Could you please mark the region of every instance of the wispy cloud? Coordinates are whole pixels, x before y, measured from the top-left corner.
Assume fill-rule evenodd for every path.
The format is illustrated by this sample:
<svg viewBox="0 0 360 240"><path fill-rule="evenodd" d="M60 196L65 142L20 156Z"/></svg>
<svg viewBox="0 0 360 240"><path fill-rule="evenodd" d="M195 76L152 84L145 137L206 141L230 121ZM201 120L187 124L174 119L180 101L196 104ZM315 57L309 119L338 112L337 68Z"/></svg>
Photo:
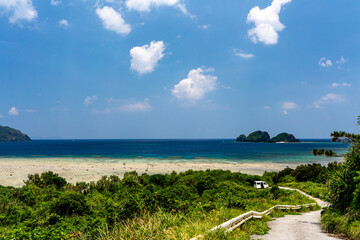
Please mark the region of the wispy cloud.
<svg viewBox="0 0 360 240"><path fill-rule="evenodd" d="M288 115L290 110L293 110L299 107L298 106L296 103L292 102L283 102L281 105L281 110L282 108L281 112L286 115Z"/></svg>
<svg viewBox="0 0 360 240"><path fill-rule="evenodd" d="M163 6L174 7L178 8L182 13L189 16L193 18L194 16L190 14L183 3L182 4L180 0L126 0L126 6L129 10L133 10L141 12L148 12L150 11L152 7L159 7Z"/></svg>
<svg viewBox="0 0 360 240"><path fill-rule="evenodd" d="M342 69L342 65L344 65L348 60L343 57L342 55L340 59L336 61L337 66L338 64L338 69Z"/></svg>
<svg viewBox="0 0 360 240"><path fill-rule="evenodd" d="M318 63L322 68L329 68L333 66L334 64L332 60L325 57L324 57L320 58L320 59ZM347 61L342 55L339 60L335 61L335 62L338 66L339 69L343 68L340 66L344 64L347 62Z"/></svg>
<svg viewBox="0 0 360 240"><path fill-rule="evenodd" d="M290 110L297 108L297 104L293 102L283 102L281 107L283 108L281 109Z"/></svg>
<svg viewBox="0 0 360 240"><path fill-rule="evenodd" d="M340 65L341 65L346 63L347 61L342 55L340 59L335 62Z"/></svg>
<svg viewBox="0 0 360 240"><path fill-rule="evenodd" d="M34 113L39 111L35 109L34 109L25 109L24 112L30 113Z"/></svg>
<svg viewBox="0 0 360 240"><path fill-rule="evenodd" d="M319 60L318 64L322 67L325 68L329 68L333 66L333 64L331 60L326 58L327 57L323 57Z"/></svg>
<svg viewBox="0 0 360 240"><path fill-rule="evenodd" d="M234 49L234 55L238 56L245 59L249 59L255 57L255 55L250 53L247 53L242 50Z"/></svg>
<svg viewBox="0 0 360 240"><path fill-rule="evenodd" d="M8 114L14 116L18 116L20 114L19 110L15 107L11 107L9 111L8 110Z"/></svg>
<svg viewBox="0 0 360 240"><path fill-rule="evenodd" d="M196 17L196 16L190 13L187 9L185 5L185 4L179 2L179 3L176 4L176 7L184 14L188 16L193 19Z"/></svg>
<svg viewBox="0 0 360 240"><path fill-rule="evenodd" d="M51 5L56 6L60 5L62 2L59 0L51 0Z"/></svg>
<svg viewBox="0 0 360 240"><path fill-rule="evenodd" d="M332 82L331 87L349 87L353 86L349 83L344 82L342 83L333 83Z"/></svg>
<svg viewBox="0 0 360 240"><path fill-rule="evenodd" d="M102 110L95 110L97 109L92 110L92 113L97 114L109 114L117 112L147 112L152 110L152 107L148 98L146 98L142 101L130 100L118 99L112 98L108 98L107 101L109 106L106 107Z"/></svg>
<svg viewBox="0 0 360 240"><path fill-rule="evenodd" d="M210 27L210 26L206 24L204 25L198 25L198 28L206 30Z"/></svg>
<svg viewBox="0 0 360 240"><path fill-rule="evenodd" d="M59 21L59 26L64 28L67 29L69 25L68 21L65 19L63 19Z"/></svg>
<svg viewBox="0 0 360 240"><path fill-rule="evenodd" d="M83 104L86 106L93 104L94 102L98 100L98 97L95 95L91 96L87 96L84 101Z"/></svg>
<svg viewBox="0 0 360 240"><path fill-rule="evenodd" d="M144 101L137 102L133 102L122 105L117 108L119 111L134 112L142 112L151 111L152 109L151 105L149 103L149 99L145 98Z"/></svg>
<svg viewBox="0 0 360 240"><path fill-rule="evenodd" d="M346 99L341 95L336 94L332 93L330 93L322 97L318 100L313 102L313 106L316 108L322 108L324 105L334 103L339 103L346 102Z"/></svg>

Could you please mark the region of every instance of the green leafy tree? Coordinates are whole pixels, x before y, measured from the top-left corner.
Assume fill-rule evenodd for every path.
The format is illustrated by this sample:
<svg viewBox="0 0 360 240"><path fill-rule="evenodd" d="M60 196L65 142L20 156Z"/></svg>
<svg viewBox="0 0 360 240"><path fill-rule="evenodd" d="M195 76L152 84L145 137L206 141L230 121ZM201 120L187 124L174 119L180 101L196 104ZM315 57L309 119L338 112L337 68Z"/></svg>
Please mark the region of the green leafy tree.
<svg viewBox="0 0 360 240"><path fill-rule="evenodd" d="M331 134L333 142L334 141L347 143L351 146L348 152L345 156L345 162L341 166L334 169L331 173L329 188L330 192L330 200L333 208L341 212L344 212L352 207L358 207L360 202L360 180L359 176L360 166L360 134L355 134L343 132L338 132L336 131ZM358 124L360 124L360 117L358 117Z"/></svg>
<svg viewBox="0 0 360 240"><path fill-rule="evenodd" d="M57 174L52 172L53 171L47 171L49 172L45 172L40 175L38 174L32 174L28 175L28 180L26 181L25 182L26 185L30 185L33 184L38 187L41 188L43 188L49 186L54 186L58 189L60 189L64 187L67 183L65 179L61 177Z"/></svg>
<svg viewBox="0 0 360 240"><path fill-rule="evenodd" d="M81 193L75 192L70 192L70 191L63 194L52 204L51 208L52 212L53 212L59 215L66 216L64 215L70 216L74 214L81 215L88 212L89 210L89 206L88 206L84 197Z"/></svg>
<svg viewBox="0 0 360 240"><path fill-rule="evenodd" d="M318 155L318 149L313 149L312 152L313 155L316 156Z"/></svg>

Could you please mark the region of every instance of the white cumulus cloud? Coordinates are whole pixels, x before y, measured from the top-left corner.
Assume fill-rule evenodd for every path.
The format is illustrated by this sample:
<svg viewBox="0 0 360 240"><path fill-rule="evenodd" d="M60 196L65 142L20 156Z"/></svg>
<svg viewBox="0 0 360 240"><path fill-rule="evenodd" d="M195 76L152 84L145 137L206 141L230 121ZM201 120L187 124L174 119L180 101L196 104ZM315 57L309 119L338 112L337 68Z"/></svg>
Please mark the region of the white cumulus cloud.
<svg viewBox="0 0 360 240"><path fill-rule="evenodd" d="M343 96L331 93L328 94L322 97L318 100L313 102L313 106L316 108L321 108L323 105L333 103L339 103L344 102L346 101L344 97Z"/></svg>
<svg viewBox="0 0 360 240"><path fill-rule="evenodd" d="M116 11L112 8L107 6L102 7L104 8L98 8L96 9L96 13L101 20L102 20L104 28L108 30L113 31L119 34L123 35L127 35L131 30L131 26L125 22L120 13Z"/></svg>
<svg viewBox="0 0 360 240"><path fill-rule="evenodd" d="M217 80L217 76L207 75L204 73L208 72L212 72L214 69L208 69L199 68L193 69L188 73L188 77L182 80L172 89L172 93L176 98L184 100L188 100L194 102L203 98L204 98L205 94L212 91L216 89Z"/></svg>
<svg viewBox="0 0 360 240"><path fill-rule="evenodd" d="M282 31L286 27L279 21L279 14L283 5L291 2L293 0L273 0L270 6L266 7L267 8L262 9L258 6L253 7L250 11L247 17L247 23L254 23L255 27L248 31L248 35L254 43L261 42L267 45L272 45L278 43L278 32Z"/></svg>
<svg viewBox="0 0 360 240"><path fill-rule="evenodd" d="M85 99L83 104L86 106L93 104L98 99L96 95L92 95L94 96L87 96Z"/></svg>
<svg viewBox="0 0 360 240"><path fill-rule="evenodd" d="M15 23L23 20L27 21L31 21L37 17L37 12L32 3L32 0L0 0L0 10L3 9L0 12L4 12L8 14L9 14L9 22L11 23Z"/></svg>
<svg viewBox="0 0 360 240"><path fill-rule="evenodd" d="M19 115L20 112L19 111L16 107L11 107L11 108L8 112L9 115L15 116Z"/></svg>
<svg viewBox="0 0 360 240"><path fill-rule="evenodd" d="M67 20L65 19L63 19L59 21L59 26L65 28L65 29L68 28L69 24Z"/></svg>
<svg viewBox="0 0 360 240"><path fill-rule="evenodd" d="M331 87L349 87L353 86L349 83L343 82L345 83L333 83L332 82Z"/></svg>
<svg viewBox="0 0 360 240"><path fill-rule="evenodd" d="M136 71L141 74L149 73L153 72L155 68L157 65L158 61L164 57L165 44L161 41L152 41L149 46L147 43L146 45L142 46L133 47L130 51L131 60L131 64L130 68L135 71Z"/></svg>
<svg viewBox="0 0 360 240"><path fill-rule="evenodd" d="M319 61L318 63L321 67L326 68L330 68L333 64L331 60L326 58L327 57L322 57Z"/></svg>
<svg viewBox="0 0 360 240"><path fill-rule="evenodd" d="M234 49L234 53L235 55L245 59L249 59L255 57L255 55L250 53L246 53L242 50L240 50Z"/></svg>

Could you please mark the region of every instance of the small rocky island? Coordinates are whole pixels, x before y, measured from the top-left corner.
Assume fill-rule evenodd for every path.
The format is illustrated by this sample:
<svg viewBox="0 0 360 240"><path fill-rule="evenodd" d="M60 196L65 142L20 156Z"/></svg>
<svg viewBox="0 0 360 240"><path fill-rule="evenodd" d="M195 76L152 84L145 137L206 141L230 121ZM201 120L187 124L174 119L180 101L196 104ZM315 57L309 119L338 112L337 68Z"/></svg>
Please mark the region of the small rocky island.
<svg viewBox="0 0 360 240"><path fill-rule="evenodd" d="M265 131L261 131L259 130L252 133L247 136L243 134L238 137L237 137L236 141L239 142L255 142L270 143L285 142L283 143L299 142L299 139L296 139L293 134L285 133L281 133L276 136L272 138L270 138L270 135Z"/></svg>
<svg viewBox="0 0 360 240"><path fill-rule="evenodd" d="M299 139L296 139L293 134L285 133L281 133L276 136L270 139L271 142L284 142L288 143L295 142L299 142Z"/></svg>
<svg viewBox="0 0 360 240"><path fill-rule="evenodd" d="M260 131L260 130L252 133L247 137L243 134L239 136L236 140L236 141L241 142L269 142L270 140L270 135L265 131Z"/></svg>
<svg viewBox="0 0 360 240"><path fill-rule="evenodd" d="M3 141L31 141L31 139L25 134L24 134L19 130L5 126L0 126L0 142Z"/></svg>

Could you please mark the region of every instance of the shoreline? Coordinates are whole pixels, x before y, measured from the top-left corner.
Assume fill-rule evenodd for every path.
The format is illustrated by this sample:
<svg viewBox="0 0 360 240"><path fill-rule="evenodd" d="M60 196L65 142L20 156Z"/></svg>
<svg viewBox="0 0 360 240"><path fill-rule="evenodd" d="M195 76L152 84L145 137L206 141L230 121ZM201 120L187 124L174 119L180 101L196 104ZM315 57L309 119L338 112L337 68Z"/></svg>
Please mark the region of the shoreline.
<svg viewBox="0 0 360 240"><path fill-rule="evenodd" d="M151 159L118 159L111 161L103 161L108 159L99 158L98 160L85 158L74 159L54 158L0 158L0 185L6 186L21 187L29 174L40 173L48 171L53 171L66 179L69 183L97 181L103 176L115 175L122 177L125 172L135 171L141 174L145 173L150 174L163 174L170 173L174 171L179 172L190 170L229 170L233 172L239 172L254 175L261 175L266 171L280 171L286 167L295 168L301 164L318 163L326 165L330 162L337 161L341 163L342 159L336 158L336 159L307 162L282 163L266 162L235 162L205 161L205 159L187 160L155 161Z"/></svg>

